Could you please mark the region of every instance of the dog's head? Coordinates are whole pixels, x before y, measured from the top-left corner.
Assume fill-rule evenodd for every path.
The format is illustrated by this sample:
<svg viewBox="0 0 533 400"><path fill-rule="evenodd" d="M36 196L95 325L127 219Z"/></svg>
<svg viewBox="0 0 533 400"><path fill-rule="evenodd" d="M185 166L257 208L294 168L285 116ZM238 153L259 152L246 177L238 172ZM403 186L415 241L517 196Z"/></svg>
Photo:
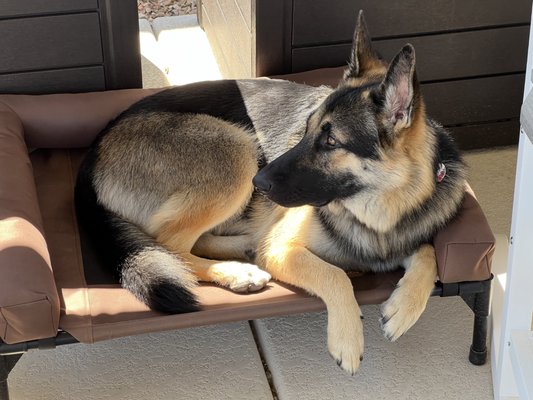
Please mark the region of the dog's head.
<svg viewBox="0 0 533 400"><path fill-rule="evenodd" d="M409 142L420 140L421 124L425 124L425 114L415 70L415 52L411 45L404 46L388 67L372 51L369 38L363 18L360 13L355 34L351 60L341 83L309 117L305 133L301 141L294 147L262 169L254 179L255 186L275 202L286 207L305 205L323 206L334 200L350 198L362 191L372 190L376 185L393 187L405 178L405 156L417 158L416 154L409 154L416 145Z"/></svg>

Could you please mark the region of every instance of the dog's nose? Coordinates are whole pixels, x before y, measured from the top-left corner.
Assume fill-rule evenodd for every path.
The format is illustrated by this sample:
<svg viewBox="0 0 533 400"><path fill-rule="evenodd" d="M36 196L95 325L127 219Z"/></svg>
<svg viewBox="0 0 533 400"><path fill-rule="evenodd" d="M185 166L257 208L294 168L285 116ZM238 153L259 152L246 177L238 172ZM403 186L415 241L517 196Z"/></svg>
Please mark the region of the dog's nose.
<svg viewBox="0 0 533 400"><path fill-rule="evenodd" d="M271 190L272 186L271 182L265 177L265 174L258 173L253 179L253 184L259 191L263 193L267 193Z"/></svg>

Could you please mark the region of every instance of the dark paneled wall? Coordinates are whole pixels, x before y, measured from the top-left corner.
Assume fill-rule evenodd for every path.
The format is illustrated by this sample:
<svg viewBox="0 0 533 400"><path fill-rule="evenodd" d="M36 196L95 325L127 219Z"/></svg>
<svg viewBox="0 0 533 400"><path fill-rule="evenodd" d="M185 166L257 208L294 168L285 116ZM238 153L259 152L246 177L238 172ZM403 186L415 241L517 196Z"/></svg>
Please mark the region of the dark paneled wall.
<svg viewBox="0 0 533 400"><path fill-rule="evenodd" d="M531 9L530 0L413 0L391 1L359 0L201 0L199 7L202 24L209 38L225 77L239 78L285 74L320 68L346 65L358 10L363 9L375 49L386 59L390 59L405 43L412 42L417 52L417 70L430 114L453 131L464 149L517 143L519 124L518 119L522 96Z"/></svg>
<svg viewBox="0 0 533 400"><path fill-rule="evenodd" d="M2 53L0 60L0 93L36 93L77 92L138 87L142 86L138 29L137 0L23 0L1 0L0 5L0 46Z"/></svg>

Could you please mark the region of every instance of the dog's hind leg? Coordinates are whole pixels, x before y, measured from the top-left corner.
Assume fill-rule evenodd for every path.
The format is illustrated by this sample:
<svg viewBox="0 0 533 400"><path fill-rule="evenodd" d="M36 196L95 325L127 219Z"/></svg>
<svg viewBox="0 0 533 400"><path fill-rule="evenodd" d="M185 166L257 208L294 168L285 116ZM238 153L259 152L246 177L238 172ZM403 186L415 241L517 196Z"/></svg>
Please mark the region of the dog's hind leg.
<svg viewBox="0 0 533 400"><path fill-rule="evenodd" d="M252 178L256 170L255 159L250 158L250 164L254 163L253 168L245 165L239 170L232 169L231 173L235 176L230 186L219 185L216 189L204 188L189 191L179 190L166 201L152 216L148 228L150 234L155 237L157 241L174 254L188 263L190 269L201 281L214 282L238 292L255 291L263 288L270 279L270 273L260 270L257 266L237 261L220 261L203 258L193 255L193 246L202 235L221 224L240 212L249 200L253 189ZM227 174L231 172L222 170L220 173Z"/></svg>
<svg viewBox="0 0 533 400"><path fill-rule="evenodd" d="M238 235L223 236L210 233L204 233L195 244L192 250L192 254L205 258L221 260L253 260L254 256L255 245L253 236L248 234Z"/></svg>
<svg viewBox="0 0 533 400"><path fill-rule="evenodd" d="M183 227L182 223L172 223L171 226L163 226L156 239L176 255L186 262L191 270L201 281L214 282L222 286L227 287L236 292L250 292L260 290L267 284L271 277L267 272L261 270L255 265L238 261L221 261L200 257L194 251L192 244L203 232L211 227L210 225L198 226L194 227L190 225ZM236 237L227 237L231 241ZM201 256L208 257L205 253ZM219 253L217 258L221 258ZM180 226L184 228L179 229Z"/></svg>
<svg viewBox="0 0 533 400"><path fill-rule="evenodd" d="M255 265L237 261L221 261L211 260L195 256L190 253L180 255L191 265L191 268L201 281L214 282L222 286L227 287L235 292L242 293L258 291L265 287L271 278L270 274L260 269Z"/></svg>
<svg viewBox="0 0 533 400"><path fill-rule="evenodd" d="M411 256L404 261L405 273L398 283L397 287L389 298L382 306L381 312L382 316L381 320L382 328L386 338L392 341L396 340L410 328L419 318L426 306L429 298L434 287L437 274L437 268L434 248L430 245L423 245Z"/></svg>

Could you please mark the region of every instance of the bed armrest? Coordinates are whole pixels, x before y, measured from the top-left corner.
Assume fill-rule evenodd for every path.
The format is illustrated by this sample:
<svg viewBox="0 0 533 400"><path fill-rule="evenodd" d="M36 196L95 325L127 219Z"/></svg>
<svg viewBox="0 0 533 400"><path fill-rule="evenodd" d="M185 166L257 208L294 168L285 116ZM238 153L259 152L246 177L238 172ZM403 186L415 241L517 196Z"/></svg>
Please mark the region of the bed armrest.
<svg viewBox="0 0 533 400"><path fill-rule="evenodd" d="M439 280L444 283L451 283L467 281L485 280L490 278L492 257L495 249L495 239L487 220L471 188L467 185L465 198L461 209L457 217L443 230L436 235L434 242L436 252Z"/></svg>
<svg viewBox="0 0 533 400"><path fill-rule="evenodd" d="M60 304L43 229L32 170L25 141L22 123L16 114L4 104L0 102L0 339L7 343L16 343L30 340L56 336L59 320Z"/></svg>

